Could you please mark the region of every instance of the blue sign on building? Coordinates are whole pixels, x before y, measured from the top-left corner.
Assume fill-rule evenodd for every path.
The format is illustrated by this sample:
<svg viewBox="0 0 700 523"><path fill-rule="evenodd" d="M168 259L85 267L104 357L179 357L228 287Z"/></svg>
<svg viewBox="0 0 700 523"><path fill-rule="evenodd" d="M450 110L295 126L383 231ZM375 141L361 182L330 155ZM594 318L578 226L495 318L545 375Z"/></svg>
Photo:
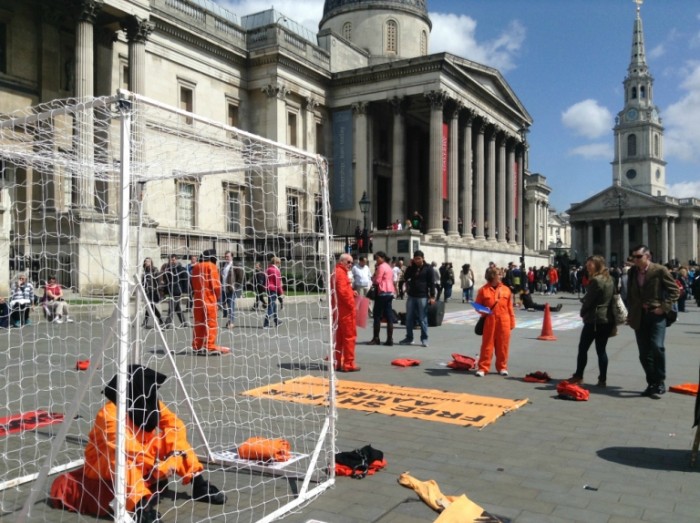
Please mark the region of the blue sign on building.
<svg viewBox="0 0 700 523"><path fill-rule="evenodd" d="M331 204L334 211L353 210L356 206L354 190L353 159L353 126L352 111L348 109L334 112L332 116L333 128L333 160L332 193Z"/></svg>

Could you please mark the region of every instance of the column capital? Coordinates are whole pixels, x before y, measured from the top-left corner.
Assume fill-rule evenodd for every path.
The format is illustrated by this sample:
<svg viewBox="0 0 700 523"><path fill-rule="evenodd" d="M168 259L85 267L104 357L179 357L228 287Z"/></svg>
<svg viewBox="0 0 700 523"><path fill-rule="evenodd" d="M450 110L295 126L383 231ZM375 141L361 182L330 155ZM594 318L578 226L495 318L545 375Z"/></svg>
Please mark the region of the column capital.
<svg viewBox="0 0 700 523"><path fill-rule="evenodd" d="M476 116L474 112L468 109L467 109L463 111L464 117L464 121L465 125L470 126L472 126L472 124Z"/></svg>
<svg viewBox="0 0 700 523"><path fill-rule="evenodd" d="M424 95L429 101L432 109L442 109L449 98L447 93L441 90L437 91L433 90L424 94Z"/></svg>
<svg viewBox="0 0 700 523"><path fill-rule="evenodd" d="M352 112L359 115L366 115L368 111L369 107L369 102L364 101L360 101L352 104L351 105Z"/></svg>
<svg viewBox="0 0 700 523"><path fill-rule="evenodd" d="M104 2L100 0L74 0L73 5L77 18L81 21L86 21L90 23L94 23L99 13L104 6Z"/></svg>
<svg viewBox="0 0 700 523"><path fill-rule="evenodd" d="M143 19L136 16L130 16L121 21L121 27L124 31L129 42L130 43L145 43L150 35L155 30L155 24L147 19Z"/></svg>
<svg viewBox="0 0 700 523"><path fill-rule="evenodd" d="M408 97L404 96L392 96L388 101L392 107L394 115L403 115L406 111L410 105L410 101Z"/></svg>
<svg viewBox="0 0 700 523"><path fill-rule="evenodd" d="M450 116L452 120L458 119L460 114L464 108L464 106L461 102L457 101L453 101L453 102L450 107Z"/></svg>
<svg viewBox="0 0 700 523"><path fill-rule="evenodd" d="M275 84L269 84L261 88L261 92L265 93L269 98L277 98L283 101L291 91L284 86L284 85L280 83Z"/></svg>
<svg viewBox="0 0 700 523"><path fill-rule="evenodd" d="M303 101L304 108L309 112L313 112L316 107L320 105L320 101L316 98L312 96L307 96Z"/></svg>

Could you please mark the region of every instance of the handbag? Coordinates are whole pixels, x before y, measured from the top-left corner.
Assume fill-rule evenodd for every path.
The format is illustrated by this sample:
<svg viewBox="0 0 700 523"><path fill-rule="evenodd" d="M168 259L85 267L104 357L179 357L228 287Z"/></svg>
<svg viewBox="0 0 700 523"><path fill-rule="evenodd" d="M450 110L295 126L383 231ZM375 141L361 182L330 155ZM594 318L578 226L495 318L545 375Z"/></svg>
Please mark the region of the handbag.
<svg viewBox="0 0 700 523"><path fill-rule="evenodd" d="M370 300L375 300L377 296L378 292L378 288L376 284L373 284L367 292L366 294L366 298Z"/></svg>
<svg viewBox="0 0 700 523"><path fill-rule="evenodd" d="M613 318L616 325L621 325L626 323L628 315L628 312L620 294L613 294L612 298L609 305L611 309Z"/></svg>
<svg viewBox="0 0 700 523"><path fill-rule="evenodd" d="M486 316L481 316L475 326L475 334L479 336L483 335L484 325Z"/></svg>
<svg viewBox="0 0 700 523"><path fill-rule="evenodd" d="M672 324L676 322L678 315L677 311L672 309L665 315L666 319L666 326L668 327L672 325Z"/></svg>

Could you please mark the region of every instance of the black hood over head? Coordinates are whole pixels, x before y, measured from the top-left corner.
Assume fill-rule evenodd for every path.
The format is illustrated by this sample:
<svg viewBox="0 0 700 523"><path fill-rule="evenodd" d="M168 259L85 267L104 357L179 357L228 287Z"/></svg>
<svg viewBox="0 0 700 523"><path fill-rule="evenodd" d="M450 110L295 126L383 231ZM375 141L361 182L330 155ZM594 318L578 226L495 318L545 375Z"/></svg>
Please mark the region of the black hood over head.
<svg viewBox="0 0 700 523"><path fill-rule="evenodd" d="M158 387L165 382L167 376L152 369L136 364L132 364L128 366L127 387L127 414L135 425L148 432L152 432L158 427L160 419L158 400ZM104 392L106 398L116 404L117 400L117 385L118 375L115 375L105 387Z"/></svg>

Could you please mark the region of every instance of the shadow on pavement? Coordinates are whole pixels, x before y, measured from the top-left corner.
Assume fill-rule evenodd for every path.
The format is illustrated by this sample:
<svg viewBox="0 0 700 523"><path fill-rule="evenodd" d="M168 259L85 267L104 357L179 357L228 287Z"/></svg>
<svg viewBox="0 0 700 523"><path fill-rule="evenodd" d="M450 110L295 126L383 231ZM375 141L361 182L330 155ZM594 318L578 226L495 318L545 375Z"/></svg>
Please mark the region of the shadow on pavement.
<svg viewBox="0 0 700 523"><path fill-rule="evenodd" d="M654 448L636 447L608 447L597 452L598 456L605 460L634 467L656 470L692 472L700 472L700 468L692 468L689 466L690 456L690 449L686 450Z"/></svg>

